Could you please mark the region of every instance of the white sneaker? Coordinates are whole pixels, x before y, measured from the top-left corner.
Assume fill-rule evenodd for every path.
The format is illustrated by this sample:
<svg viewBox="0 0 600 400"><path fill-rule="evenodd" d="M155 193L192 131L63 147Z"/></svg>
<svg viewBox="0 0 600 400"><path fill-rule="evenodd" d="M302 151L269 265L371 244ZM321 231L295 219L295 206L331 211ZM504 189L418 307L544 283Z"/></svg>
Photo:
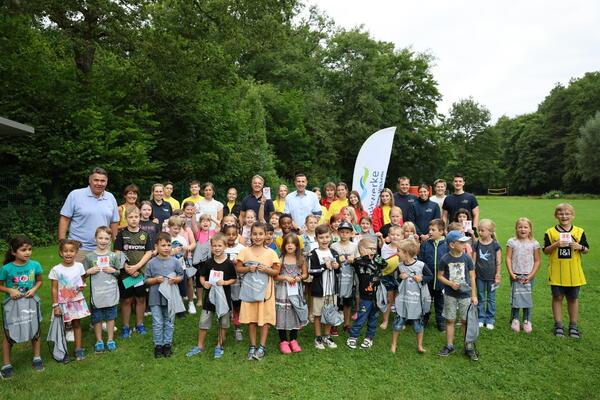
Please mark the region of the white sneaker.
<svg viewBox="0 0 600 400"><path fill-rule="evenodd" d="M70 330L66 330L65 335L66 340L69 342L74 342L75 338L74 337L74 332L71 328Z"/></svg>
<svg viewBox="0 0 600 400"><path fill-rule="evenodd" d="M189 314L194 315L197 313L196 308L193 302L189 302L188 309Z"/></svg>
<svg viewBox="0 0 600 400"><path fill-rule="evenodd" d="M493 330L495 328L494 324L487 324L486 327L488 330Z"/></svg>
<svg viewBox="0 0 600 400"><path fill-rule="evenodd" d="M479 328L483 328L484 327L484 323L483 322L479 322Z"/></svg>
<svg viewBox="0 0 600 400"><path fill-rule="evenodd" d="M333 349L337 348L337 344L334 342L330 336L327 336L323 338L323 342L327 348Z"/></svg>
<svg viewBox="0 0 600 400"><path fill-rule="evenodd" d="M317 338L315 338L314 343L315 348L319 350L324 350L325 348L324 342L323 339Z"/></svg>

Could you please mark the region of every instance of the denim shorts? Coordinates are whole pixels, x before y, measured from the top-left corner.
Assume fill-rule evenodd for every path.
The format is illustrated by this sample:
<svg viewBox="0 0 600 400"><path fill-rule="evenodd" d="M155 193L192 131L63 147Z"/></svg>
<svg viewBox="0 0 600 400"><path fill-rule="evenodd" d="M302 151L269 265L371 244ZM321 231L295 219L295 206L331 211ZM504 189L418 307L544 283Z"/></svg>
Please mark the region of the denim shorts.
<svg viewBox="0 0 600 400"><path fill-rule="evenodd" d="M117 315L117 305L110 307L98 308L92 307L91 314L91 320L92 324L96 324L105 321L111 321L116 319Z"/></svg>
<svg viewBox="0 0 600 400"><path fill-rule="evenodd" d="M397 315L394 317L393 330L398 332L399 331L403 330L404 327L408 321L412 322L413 329L415 333L418 333L423 332L424 328L423 324L421 319L408 320L404 318Z"/></svg>

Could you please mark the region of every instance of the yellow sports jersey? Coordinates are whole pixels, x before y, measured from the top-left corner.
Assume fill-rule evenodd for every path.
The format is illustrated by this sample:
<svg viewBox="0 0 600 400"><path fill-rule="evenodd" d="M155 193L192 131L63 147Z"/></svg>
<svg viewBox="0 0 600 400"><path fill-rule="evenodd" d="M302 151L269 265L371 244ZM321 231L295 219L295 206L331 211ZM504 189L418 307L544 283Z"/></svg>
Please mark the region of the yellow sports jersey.
<svg viewBox="0 0 600 400"><path fill-rule="evenodd" d="M283 236L278 236L280 237L275 238L275 243L277 247L281 252L281 248L283 241ZM301 236L299 235L298 235L300 250L302 250L304 246L304 242Z"/></svg>
<svg viewBox="0 0 600 400"><path fill-rule="evenodd" d="M570 248L555 248L549 256L550 265L549 266L549 284L553 285L571 287L581 286L586 284L586 280L583 272L581 260L581 253L577 250L573 250ZM550 240L550 244L560 241L560 232L554 226L546 231L546 234ZM583 235L584 231L582 228L573 226L570 233L574 241L579 243Z"/></svg>
<svg viewBox="0 0 600 400"><path fill-rule="evenodd" d="M383 217L383 221L384 225L391 223L390 215L391 207L388 205L384 205L382 206L381 206Z"/></svg>
<svg viewBox="0 0 600 400"><path fill-rule="evenodd" d="M202 196L192 197L194 196L190 196L186 198L181 202L181 206L182 205L189 201L194 203L195 204L196 204L205 198Z"/></svg>
<svg viewBox="0 0 600 400"><path fill-rule="evenodd" d="M329 220L327 220L327 213L328 211L326 207L321 205L321 215L318 223L320 224L318 225L325 224L329 224Z"/></svg>
<svg viewBox="0 0 600 400"><path fill-rule="evenodd" d="M283 213L285 208L285 199L275 199L277 200L273 200L274 208L275 212L278 212Z"/></svg>
<svg viewBox="0 0 600 400"><path fill-rule="evenodd" d="M348 200L347 198L345 199L339 199L332 202L328 210L326 218L326 221L329 221L331 217L340 213L343 207L349 206L348 205Z"/></svg>
<svg viewBox="0 0 600 400"><path fill-rule="evenodd" d="M167 202L171 205L173 211L175 210L179 210L181 207L179 201L172 197L168 197L170 198L164 198L163 200Z"/></svg>

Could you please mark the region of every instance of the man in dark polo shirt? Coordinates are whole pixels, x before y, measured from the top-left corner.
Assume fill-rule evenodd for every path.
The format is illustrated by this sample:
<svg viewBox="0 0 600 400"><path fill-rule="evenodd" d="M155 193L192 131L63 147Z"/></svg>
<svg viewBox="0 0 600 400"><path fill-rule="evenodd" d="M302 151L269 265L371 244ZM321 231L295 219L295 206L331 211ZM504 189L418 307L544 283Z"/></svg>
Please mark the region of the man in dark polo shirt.
<svg viewBox="0 0 600 400"><path fill-rule="evenodd" d="M274 205L271 199L266 199L263 195L264 180L261 175L256 175L252 178L251 185L252 192L242 200L240 210L240 224L243 225L245 221L245 215L247 210L251 209L255 211L257 216L257 221L262 222L266 222L266 220L273 211L274 213Z"/></svg>
<svg viewBox="0 0 600 400"><path fill-rule="evenodd" d="M398 178L398 192L394 193L394 205L400 207L402 211L403 221L410 221L414 222L414 213L412 205L417 200L417 196L409 193L410 187L410 180L407 176L402 176Z"/></svg>
<svg viewBox="0 0 600 400"><path fill-rule="evenodd" d="M458 173L454 175L453 182L454 192L446 197L443 204L443 218L445 222L452 221L456 212L462 208L468 210L472 216L472 226L477 228L479 220L479 206L476 197L472 194L464 191L465 180L462 174Z"/></svg>

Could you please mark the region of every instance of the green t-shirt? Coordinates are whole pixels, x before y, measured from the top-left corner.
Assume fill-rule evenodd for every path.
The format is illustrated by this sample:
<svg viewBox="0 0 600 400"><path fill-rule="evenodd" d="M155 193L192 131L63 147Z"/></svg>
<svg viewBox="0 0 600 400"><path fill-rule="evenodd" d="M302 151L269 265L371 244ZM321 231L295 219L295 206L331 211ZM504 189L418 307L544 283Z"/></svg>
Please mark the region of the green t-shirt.
<svg viewBox="0 0 600 400"><path fill-rule="evenodd" d="M0 281L4 282L5 287L10 288L16 288L23 294L32 289L36 282L36 276L43 274L43 269L39 262L30 259L24 266L16 265L12 262L5 265L0 269ZM10 295L7 292L4 297L9 299Z"/></svg>

